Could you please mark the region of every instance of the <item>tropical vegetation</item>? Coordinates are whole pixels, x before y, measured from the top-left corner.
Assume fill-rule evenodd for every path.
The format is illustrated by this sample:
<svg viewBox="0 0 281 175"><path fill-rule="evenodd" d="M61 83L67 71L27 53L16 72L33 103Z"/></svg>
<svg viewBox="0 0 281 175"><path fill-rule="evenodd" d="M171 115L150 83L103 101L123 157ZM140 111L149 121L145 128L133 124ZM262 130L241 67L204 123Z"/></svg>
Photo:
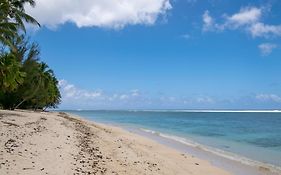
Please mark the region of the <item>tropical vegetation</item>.
<svg viewBox="0 0 281 175"><path fill-rule="evenodd" d="M26 13L24 7L27 5L35 6L34 0L0 0L0 108L7 109L14 109L18 108L25 109L44 110L47 108L55 108L60 102L61 97L58 86L58 81L53 72L46 63L40 61L40 52L39 45L34 42L30 42L29 38L26 35L26 29L25 24L31 24L40 26L40 24L32 17Z"/></svg>

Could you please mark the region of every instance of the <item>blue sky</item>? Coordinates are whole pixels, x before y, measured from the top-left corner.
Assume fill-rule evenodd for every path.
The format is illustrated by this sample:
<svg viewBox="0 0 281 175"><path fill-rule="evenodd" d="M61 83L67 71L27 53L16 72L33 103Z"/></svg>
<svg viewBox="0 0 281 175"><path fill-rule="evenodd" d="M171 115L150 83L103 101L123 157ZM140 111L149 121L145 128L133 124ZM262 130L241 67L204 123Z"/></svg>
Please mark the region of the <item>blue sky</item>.
<svg viewBox="0 0 281 175"><path fill-rule="evenodd" d="M225 109L272 109L281 108L281 11L281 2L277 0L262 1L228 0L138 0L124 0L116 1L110 0L96 1L86 0L78 4L73 0L65 0L58 2L54 0L38 0L36 9L28 8L28 12L37 18L42 25L40 29L30 29L31 37L40 44L42 60L47 62L59 78L63 100L60 109Z"/></svg>

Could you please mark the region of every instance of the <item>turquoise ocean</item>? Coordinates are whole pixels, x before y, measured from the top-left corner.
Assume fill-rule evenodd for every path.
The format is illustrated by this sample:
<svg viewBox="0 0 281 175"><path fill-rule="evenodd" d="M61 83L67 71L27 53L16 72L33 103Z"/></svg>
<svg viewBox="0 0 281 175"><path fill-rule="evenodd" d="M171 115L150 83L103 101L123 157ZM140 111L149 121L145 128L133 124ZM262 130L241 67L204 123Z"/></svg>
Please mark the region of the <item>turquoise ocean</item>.
<svg viewBox="0 0 281 175"><path fill-rule="evenodd" d="M215 154L231 159L243 161L246 163L263 163L271 166L280 169L281 165L281 112L271 112L267 111L265 112L225 111L167 111L112 111L102 110L80 111L71 110L66 112L81 116L89 120L102 123L120 126L126 129L132 129L166 138L183 143L188 146L200 147Z"/></svg>

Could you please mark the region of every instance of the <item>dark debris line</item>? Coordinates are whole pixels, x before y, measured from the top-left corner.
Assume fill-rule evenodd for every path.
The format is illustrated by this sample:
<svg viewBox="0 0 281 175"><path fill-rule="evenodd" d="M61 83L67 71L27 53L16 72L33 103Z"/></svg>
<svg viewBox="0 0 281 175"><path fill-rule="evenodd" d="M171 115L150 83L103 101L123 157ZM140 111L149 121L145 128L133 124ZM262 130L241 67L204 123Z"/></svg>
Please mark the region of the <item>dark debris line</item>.
<svg viewBox="0 0 281 175"><path fill-rule="evenodd" d="M103 157L101 152L98 146L93 146L95 145L94 141L97 136L92 133L90 129L90 127L86 126L84 123L77 119L69 117L66 113L59 112L59 116L64 118L74 123L75 129L77 133L76 137L78 141L77 147L78 145L79 150L78 154L74 156L75 162L77 162L73 164L75 167L75 171L74 175L85 174L105 174L107 170L108 169L104 167L105 163L105 157Z"/></svg>

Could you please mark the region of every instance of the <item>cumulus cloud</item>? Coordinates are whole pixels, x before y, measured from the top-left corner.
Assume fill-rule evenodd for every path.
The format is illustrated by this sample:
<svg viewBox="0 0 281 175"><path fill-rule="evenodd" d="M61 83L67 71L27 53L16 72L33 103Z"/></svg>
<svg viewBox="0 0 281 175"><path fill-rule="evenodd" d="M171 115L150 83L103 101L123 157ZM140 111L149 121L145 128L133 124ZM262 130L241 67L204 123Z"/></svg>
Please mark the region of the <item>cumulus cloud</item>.
<svg viewBox="0 0 281 175"><path fill-rule="evenodd" d="M266 38L271 37L276 37L281 36L281 25L274 25L266 24L262 22L262 17L266 11L263 7L259 8L255 7L242 7L238 12L231 15L224 14L223 17L223 22L221 23L216 23L214 17L210 16L209 11L205 11L202 17L203 25L203 31L214 31L233 30L240 29L245 31L249 33L253 37L262 37Z"/></svg>
<svg viewBox="0 0 281 175"><path fill-rule="evenodd" d="M36 8L26 7L28 13L35 17L41 24L46 26L50 28L55 28L59 25L64 23L71 22L80 27L94 27L117 28L122 28L127 25L143 24L148 25L154 24L160 15L164 15L167 11L172 8L169 0L101 0L81 0L83 1L75 0L37 0Z"/></svg>
<svg viewBox="0 0 281 175"><path fill-rule="evenodd" d="M210 15L208 10L206 10L202 16L203 24L203 31L208 31L212 29L213 29L214 25L214 20Z"/></svg>
<svg viewBox="0 0 281 175"><path fill-rule="evenodd" d="M142 93L137 89L134 89L124 93L124 92L115 93L103 92L105 91L99 89L97 90L88 90L82 89L72 84L65 80L59 80L59 85L62 97L62 106L76 106L80 108L89 108L110 107L123 106L124 108L131 104L140 103L143 101Z"/></svg>
<svg viewBox="0 0 281 175"><path fill-rule="evenodd" d="M252 7L242 7L239 12L234 14L231 16L227 17L227 23L231 24L238 27L239 26L247 25L248 24L252 24L260 20L260 18L262 14L262 10L260 8Z"/></svg>
<svg viewBox="0 0 281 175"><path fill-rule="evenodd" d="M74 85L73 84L69 84L66 80L60 80L59 82L59 86L61 90L63 99L64 98L81 99L96 99L102 97L103 94L101 90L92 91L82 90L78 88Z"/></svg>
<svg viewBox="0 0 281 175"><path fill-rule="evenodd" d="M139 89L133 89L126 92L107 92L103 90L97 89L99 90L88 90L82 89L72 84L65 80L59 80L59 86L61 91L62 97L62 107L70 107L68 106L79 108L124 108L135 108L144 107L142 108L165 107L169 108L172 107L182 107L196 105L204 105L215 104L215 100L213 98L206 96L195 97L191 98L181 97L181 98L173 96L166 95L156 96L152 97L147 94L142 93Z"/></svg>
<svg viewBox="0 0 281 175"><path fill-rule="evenodd" d="M257 96L256 94L256 99L263 102L272 102L281 103L281 97L277 95L273 94L258 94Z"/></svg>
<svg viewBox="0 0 281 175"><path fill-rule="evenodd" d="M88 90L82 89L70 83L65 80L60 80L59 84L62 96L62 103L59 108L66 109L176 109L183 108L181 109L214 108L259 108L271 108L273 103L276 107L280 107L281 103L281 96L275 94L271 94L261 93L256 95L252 95L233 98L222 99L218 97L213 97L206 95L199 94L195 95L187 96L176 96L166 95L162 93L159 95L144 93L138 89L134 89L123 92L109 92L102 90Z"/></svg>
<svg viewBox="0 0 281 175"><path fill-rule="evenodd" d="M272 53L273 49L277 48L277 45L276 44L268 43L264 43L262 44L261 44L257 47L259 48L261 53L263 56L267 56Z"/></svg>
<svg viewBox="0 0 281 175"><path fill-rule="evenodd" d="M263 37L277 36L281 36L281 25L267 25L263 23L259 23L261 22L257 23L256 23L250 26L248 30L249 30L253 37L261 37L265 36Z"/></svg>

